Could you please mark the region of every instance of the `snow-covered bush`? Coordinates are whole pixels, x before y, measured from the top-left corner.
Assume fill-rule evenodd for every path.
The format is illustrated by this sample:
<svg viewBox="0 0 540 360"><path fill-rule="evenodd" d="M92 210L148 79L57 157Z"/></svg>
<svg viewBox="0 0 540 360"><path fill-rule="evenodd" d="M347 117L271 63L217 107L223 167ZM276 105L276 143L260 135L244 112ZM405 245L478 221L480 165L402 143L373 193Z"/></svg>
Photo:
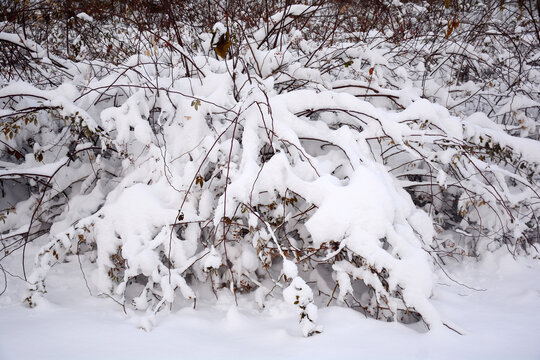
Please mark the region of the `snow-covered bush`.
<svg viewBox="0 0 540 360"><path fill-rule="evenodd" d="M484 71L496 64L488 58L499 48L477 37L469 42L464 18L436 34L436 29L403 28L411 34L399 39L389 28L369 29L364 33L349 33L339 24L354 7L321 1L306 5L273 3L274 13L254 18L243 12L232 12L219 1L212 4L228 16L203 32L197 27L170 23L171 36L122 20L130 50L111 62L94 50L79 58L58 51L56 55L26 36L17 22L5 22L0 41L24 58L2 76L0 126L3 133L0 177L3 193L0 229L5 257L22 247L22 270L31 287L25 301L30 307L38 303L50 268L64 261L78 260L90 294L110 297L122 304L152 315L183 298L195 302L208 286L215 294L227 288L236 296L252 297L262 309L271 295L280 295L298 312L304 336L322 331L316 323L317 306L343 303L375 318L405 322L423 321L429 328L443 323L430 301L435 266L443 266L446 257L476 256L495 247L506 246L512 251L533 252L538 241L538 169L540 150L535 118L538 114L537 65L504 53L497 64L515 68L515 61L525 69L518 84L508 84L513 74L496 75L487 86ZM401 16L429 12L429 7L395 2L387 7ZM24 248L37 239L46 241L30 272ZM460 77L454 73L464 59L477 77ZM532 23L512 22L513 26L530 30ZM491 11L497 17L512 16L503 9ZM74 14L85 22L97 21L88 15ZM522 119L524 130L518 133L513 126ZM498 89L483 94L485 86Z"/></svg>

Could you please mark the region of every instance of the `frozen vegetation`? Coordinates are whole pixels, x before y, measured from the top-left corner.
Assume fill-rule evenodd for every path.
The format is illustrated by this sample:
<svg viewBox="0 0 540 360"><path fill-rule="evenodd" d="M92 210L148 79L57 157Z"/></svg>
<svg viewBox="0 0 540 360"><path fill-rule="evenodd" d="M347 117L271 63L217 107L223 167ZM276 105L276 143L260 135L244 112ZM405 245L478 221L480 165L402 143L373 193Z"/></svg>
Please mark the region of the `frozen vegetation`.
<svg viewBox="0 0 540 360"><path fill-rule="evenodd" d="M173 358L176 346L184 347L188 358L347 357L495 358L534 358L540 356L540 346L533 341L540 331L540 195L539 91L540 87L540 9L534 1L310 1L294 3L279 0L248 4L237 1L137 1L0 2L0 191L0 358L70 358L77 347L86 348L80 358ZM41 332L58 333L59 340L44 341ZM128 344L136 338L135 344L119 352L116 344Z"/></svg>

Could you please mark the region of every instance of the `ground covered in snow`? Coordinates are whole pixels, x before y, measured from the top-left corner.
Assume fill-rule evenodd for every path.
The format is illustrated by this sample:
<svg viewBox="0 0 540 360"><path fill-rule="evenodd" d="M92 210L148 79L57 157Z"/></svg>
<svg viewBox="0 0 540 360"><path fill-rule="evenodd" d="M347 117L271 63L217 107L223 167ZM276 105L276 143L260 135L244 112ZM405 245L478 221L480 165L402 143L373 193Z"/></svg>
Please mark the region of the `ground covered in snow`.
<svg viewBox="0 0 540 360"><path fill-rule="evenodd" d="M216 358L225 359L340 358L499 359L540 359L538 336L540 332L540 261L532 259L514 259L507 253L499 252L492 255L486 255L484 261L447 268L453 279L476 290L458 284L442 274L434 289L433 302L443 318L465 335L461 336L450 330L437 330L426 332L399 323L386 323L365 317L359 312L338 306L320 307L319 321L324 327L324 333L304 338L298 325L296 313L284 303L274 305L261 313L241 297L239 306L234 306L234 299L223 292L218 303L198 303L195 310L188 304L169 313L165 311L158 314L156 327L150 333L137 328L141 319L134 315L126 316L113 301L88 296L76 257L71 258L69 263L53 268L48 283L49 291L40 305L33 309L26 308L22 302L25 287L22 281L10 279L7 291L0 299L0 360L44 359L205 359ZM12 256L10 266L15 274L19 265Z"/></svg>

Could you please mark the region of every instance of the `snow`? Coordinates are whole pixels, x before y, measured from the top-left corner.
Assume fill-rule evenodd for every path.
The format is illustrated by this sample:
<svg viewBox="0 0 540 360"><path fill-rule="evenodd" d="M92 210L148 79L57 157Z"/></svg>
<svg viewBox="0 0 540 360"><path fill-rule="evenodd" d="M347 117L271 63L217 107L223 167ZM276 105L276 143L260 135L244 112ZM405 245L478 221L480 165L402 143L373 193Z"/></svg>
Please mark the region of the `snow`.
<svg viewBox="0 0 540 360"><path fill-rule="evenodd" d="M112 107L105 110L101 113L101 118L105 130L109 131L116 130L117 132L115 141L119 146L127 143L130 138L130 128L133 128L134 137L143 144L150 144L152 141L152 134L150 126L146 120L150 109L145 98L145 94L142 89L127 100L121 107L117 108Z"/></svg>
<svg viewBox="0 0 540 360"><path fill-rule="evenodd" d="M77 14L77 18L78 18L85 21L91 22L95 19L89 15L83 12Z"/></svg>
<svg viewBox="0 0 540 360"><path fill-rule="evenodd" d="M212 247L209 254L205 257L204 264L203 268L207 271L209 271L213 269L218 269L222 263L221 255L216 251L214 247Z"/></svg>
<svg viewBox="0 0 540 360"><path fill-rule="evenodd" d="M298 275L298 270L296 264L288 259L284 259L283 262L283 274L289 278L292 279L297 277Z"/></svg>
<svg viewBox="0 0 540 360"><path fill-rule="evenodd" d="M214 24L213 29L212 29L214 33L215 33L217 37L220 37L218 36L226 33L226 28L224 24L220 22L216 22L218 23Z"/></svg>
<svg viewBox="0 0 540 360"><path fill-rule="evenodd" d="M278 13L272 16L271 15L271 20L275 23L279 22L283 20L283 18L298 16L303 14L307 14L316 10L316 6L312 6L296 4L294 5L287 6L286 10Z"/></svg>
<svg viewBox="0 0 540 360"><path fill-rule="evenodd" d="M0 33L0 41L28 48L28 62L37 72L24 81L12 81L20 76L0 79L1 125L6 138L0 166L2 185L0 274L9 280L0 301L0 359L67 358L74 352L88 358L170 358L185 350L190 358L362 358L479 358L537 358L540 354L533 337L540 332L540 267L536 247L540 154L537 126L539 101L529 89L536 87L535 69L527 70L514 89L504 89L504 79L478 80L498 59L479 46L455 40L431 54L425 39L403 45L380 40L394 31L371 32L350 43L342 29L328 40L318 44L310 23L297 30L304 18L318 27L327 8L293 4L238 36L237 22L216 23L212 29L214 41L230 29L234 47L223 61L210 56L212 34L184 33L203 40L190 50L176 52L155 35L151 45L142 44L120 63L92 60L49 59L41 46L16 34ZM456 56L469 56L472 80L448 60ZM512 58L507 48L497 53L501 63ZM79 24L99 21L81 12ZM393 2L404 14L410 6ZM28 234L45 231L35 239Z"/></svg>
<svg viewBox="0 0 540 360"><path fill-rule="evenodd" d="M4 32L0 32L0 40L2 41L9 42L15 44L19 46L25 47L29 50L35 52L42 51L41 47L37 44L30 40L26 39L23 37L16 34Z"/></svg>
<svg viewBox="0 0 540 360"><path fill-rule="evenodd" d="M360 355L365 358L389 359L398 358L433 359L537 359L540 355L536 336L540 331L540 264L538 260L516 258L502 252L487 256L481 263L470 262L463 267L455 266L450 271L452 278L484 292L463 287L443 276L434 288L432 301L445 319L466 335L461 336L445 327L420 334L415 326L383 322L365 318L362 313L339 306L321 307L318 312L318 323L324 325L325 331L317 336L306 338L302 337L294 311L282 305L273 304L260 311L247 301L241 301L237 308L233 298L225 296L219 303L198 302L195 310L189 303L169 313L158 314L156 326L149 333L137 328L140 318L124 314L119 306L112 301L88 296L76 257L72 256L64 267L55 267L49 278L49 291L37 308L29 309L21 305L20 298L25 283L10 277L7 291L0 299L0 356L2 360L69 359L76 353L78 359L178 359L179 352L191 359L239 359L356 358ZM2 265L16 273L21 269L14 256Z"/></svg>
<svg viewBox="0 0 540 360"><path fill-rule="evenodd" d="M532 107L540 107L540 102L533 100L526 96L517 96L509 98L499 109L496 114L496 116L502 115L508 112L516 111L520 109Z"/></svg>
<svg viewBox="0 0 540 360"><path fill-rule="evenodd" d="M5 178L16 178L22 175L42 177L50 177L59 170L58 169L65 165L68 159L64 158L55 162L41 165L36 164L37 162L31 156L29 160L23 164L18 166L15 170L0 170L0 177Z"/></svg>

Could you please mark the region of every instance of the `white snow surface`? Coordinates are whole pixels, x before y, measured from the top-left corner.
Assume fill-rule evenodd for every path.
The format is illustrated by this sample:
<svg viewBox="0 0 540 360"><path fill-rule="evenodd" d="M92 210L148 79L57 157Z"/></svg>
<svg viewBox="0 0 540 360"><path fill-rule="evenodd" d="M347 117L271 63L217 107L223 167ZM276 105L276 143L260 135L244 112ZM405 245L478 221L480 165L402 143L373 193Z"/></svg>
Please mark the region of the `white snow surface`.
<svg viewBox="0 0 540 360"><path fill-rule="evenodd" d="M537 336L540 332L540 261L513 257L502 250L494 254L487 254L481 262L449 267L452 278L478 290L461 286L442 275L433 292L432 301L442 315L462 336L444 327L427 332L412 326L367 319L362 313L339 306L321 307L318 312L318 322L326 328L323 333L307 338L302 337L294 307L278 301L260 312L248 298L240 297L238 307L228 291L221 292L217 302L198 302L195 311L190 303L158 314L156 327L148 333L136 327L144 322L144 316L125 315L117 304L109 300L88 296L76 256L68 257L69 263L53 268L48 279L48 291L37 308L30 309L23 306L20 300L26 286L22 281L10 277L6 293L0 297L0 360L49 359L211 359L327 359L331 358L406 359L538 359L540 355ZM13 274L20 274L19 257L8 257L3 266ZM35 246L30 247L31 254L37 250Z"/></svg>

